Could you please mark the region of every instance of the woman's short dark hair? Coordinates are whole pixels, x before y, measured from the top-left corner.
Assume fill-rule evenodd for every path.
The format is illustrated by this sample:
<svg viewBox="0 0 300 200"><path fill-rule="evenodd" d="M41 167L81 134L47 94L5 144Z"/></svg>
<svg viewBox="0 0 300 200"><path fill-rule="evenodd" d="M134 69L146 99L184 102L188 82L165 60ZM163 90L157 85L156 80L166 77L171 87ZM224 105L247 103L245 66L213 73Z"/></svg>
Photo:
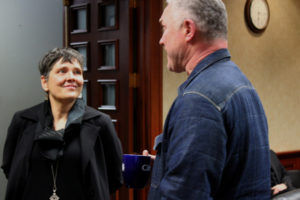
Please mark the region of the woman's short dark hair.
<svg viewBox="0 0 300 200"><path fill-rule="evenodd" d="M62 59L63 64L64 62L68 62L72 63L75 59L80 65L82 69L84 60L83 56L77 51L71 48L67 47L65 48L55 48L51 50L43 56L39 64L39 68L40 74L46 77L48 77L49 73L52 69L55 63L61 59Z"/></svg>

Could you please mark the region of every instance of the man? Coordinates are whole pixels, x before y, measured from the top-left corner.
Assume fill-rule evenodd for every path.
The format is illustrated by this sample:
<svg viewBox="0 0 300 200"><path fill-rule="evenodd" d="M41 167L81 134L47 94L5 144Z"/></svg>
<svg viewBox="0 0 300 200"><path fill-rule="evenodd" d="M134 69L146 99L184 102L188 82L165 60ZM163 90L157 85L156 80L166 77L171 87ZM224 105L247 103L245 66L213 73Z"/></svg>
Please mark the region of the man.
<svg viewBox="0 0 300 200"><path fill-rule="evenodd" d="M157 152L152 174L152 179L148 199L153 200L207 200L211 199L228 200L242 199L261 200L270 199L270 164L267 120L260 100L255 90L249 81L234 63L230 61L230 55L227 49L227 19L226 8L221 0L168 0L168 4L164 11L160 20L163 28L163 34L159 43L166 49L168 62L167 66L169 70L176 72L185 72L189 75L187 80L180 86L177 97L170 110L166 120L163 134L156 138L155 145Z"/></svg>

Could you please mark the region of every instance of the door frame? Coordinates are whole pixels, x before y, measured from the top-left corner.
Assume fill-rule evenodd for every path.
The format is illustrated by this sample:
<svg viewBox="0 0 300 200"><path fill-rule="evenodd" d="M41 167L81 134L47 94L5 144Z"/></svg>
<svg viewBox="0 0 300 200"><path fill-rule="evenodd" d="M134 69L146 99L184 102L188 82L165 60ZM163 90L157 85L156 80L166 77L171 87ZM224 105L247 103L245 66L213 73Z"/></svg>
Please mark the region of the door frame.
<svg viewBox="0 0 300 200"><path fill-rule="evenodd" d="M138 34L138 51L137 55L138 61L138 81L139 85L137 93L138 97L138 101L140 106L137 111L139 120L138 125L138 129L137 139L139 142L139 152L142 152L143 149L147 149L151 151L154 143L154 139L162 130L162 82L163 72L162 67L163 63L162 58L162 47L158 44L161 36L161 28L159 22L163 7L163 1L143 0L137 0L137 4Z"/></svg>

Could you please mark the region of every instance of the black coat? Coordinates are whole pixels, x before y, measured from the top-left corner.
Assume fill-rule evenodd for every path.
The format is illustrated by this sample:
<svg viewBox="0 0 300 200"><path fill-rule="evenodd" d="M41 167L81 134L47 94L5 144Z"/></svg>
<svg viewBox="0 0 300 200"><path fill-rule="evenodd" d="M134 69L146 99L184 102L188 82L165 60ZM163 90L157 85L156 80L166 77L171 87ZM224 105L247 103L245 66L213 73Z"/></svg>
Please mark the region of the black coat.
<svg viewBox="0 0 300 200"><path fill-rule="evenodd" d="M276 154L273 150L270 150L271 168L271 185L272 187L278 184L279 184L283 183L287 185L287 191L294 189L295 189L293 185L292 184L290 177L287 174L287 172L284 167L281 163Z"/></svg>
<svg viewBox="0 0 300 200"><path fill-rule="evenodd" d="M122 185L122 173L121 169L122 163L122 152L121 145L109 116L94 109L86 106L82 121L80 128L81 162L82 170L82 174L84 178L84 190L90 200L110 200L110 193L112 193ZM4 148L2 168L8 180L6 195L6 200L21 200L30 164L29 160L33 145L34 138L42 131L45 117L42 103L31 108L17 112L14 116L8 129L8 133ZM90 177L87 179L84 177Z"/></svg>

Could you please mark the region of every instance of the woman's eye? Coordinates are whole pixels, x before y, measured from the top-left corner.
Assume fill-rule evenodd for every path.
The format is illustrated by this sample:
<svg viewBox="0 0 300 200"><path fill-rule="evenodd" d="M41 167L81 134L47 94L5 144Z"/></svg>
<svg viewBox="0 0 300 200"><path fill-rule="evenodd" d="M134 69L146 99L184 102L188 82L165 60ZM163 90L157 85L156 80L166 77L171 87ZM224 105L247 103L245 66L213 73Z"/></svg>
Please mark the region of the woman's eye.
<svg viewBox="0 0 300 200"><path fill-rule="evenodd" d="M65 70L63 69L61 69L57 72L61 73L65 73Z"/></svg>
<svg viewBox="0 0 300 200"><path fill-rule="evenodd" d="M79 74L79 75L83 73L79 70L77 70L76 69L75 74Z"/></svg>

